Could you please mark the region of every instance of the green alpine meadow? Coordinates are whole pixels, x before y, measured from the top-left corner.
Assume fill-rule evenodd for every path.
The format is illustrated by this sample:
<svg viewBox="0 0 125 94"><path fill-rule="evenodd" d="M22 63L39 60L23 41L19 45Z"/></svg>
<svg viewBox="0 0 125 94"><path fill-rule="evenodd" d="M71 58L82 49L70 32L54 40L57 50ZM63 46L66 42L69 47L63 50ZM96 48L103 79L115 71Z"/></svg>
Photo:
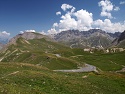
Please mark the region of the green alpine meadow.
<svg viewBox="0 0 125 94"><path fill-rule="evenodd" d="M125 94L125 0L0 0L0 94Z"/></svg>

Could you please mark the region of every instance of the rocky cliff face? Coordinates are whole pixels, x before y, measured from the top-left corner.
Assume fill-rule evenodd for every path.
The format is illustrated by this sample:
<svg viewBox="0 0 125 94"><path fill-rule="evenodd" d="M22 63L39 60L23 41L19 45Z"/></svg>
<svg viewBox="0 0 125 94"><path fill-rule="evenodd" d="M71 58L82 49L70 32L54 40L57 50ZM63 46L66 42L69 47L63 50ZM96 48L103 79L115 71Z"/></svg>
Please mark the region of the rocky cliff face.
<svg viewBox="0 0 125 94"><path fill-rule="evenodd" d="M91 47L89 48L94 47L104 48L111 44L112 41L119 36L119 33L113 33L115 34L111 33L106 33L106 32L99 29L92 29L88 31L81 31L81 32L77 30L72 30L64 31L54 36L55 40L56 40L63 43L73 47Z"/></svg>

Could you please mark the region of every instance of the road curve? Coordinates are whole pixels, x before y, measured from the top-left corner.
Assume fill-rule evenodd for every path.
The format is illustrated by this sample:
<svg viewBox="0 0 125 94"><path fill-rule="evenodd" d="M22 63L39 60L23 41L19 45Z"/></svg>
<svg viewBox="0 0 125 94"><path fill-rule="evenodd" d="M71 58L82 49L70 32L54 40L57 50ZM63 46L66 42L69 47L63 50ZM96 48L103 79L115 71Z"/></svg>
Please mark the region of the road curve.
<svg viewBox="0 0 125 94"><path fill-rule="evenodd" d="M78 69L65 70L53 70L53 71L66 72L98 72L95 66L87 64L85 64L85 67L81 67Z"/></svg>

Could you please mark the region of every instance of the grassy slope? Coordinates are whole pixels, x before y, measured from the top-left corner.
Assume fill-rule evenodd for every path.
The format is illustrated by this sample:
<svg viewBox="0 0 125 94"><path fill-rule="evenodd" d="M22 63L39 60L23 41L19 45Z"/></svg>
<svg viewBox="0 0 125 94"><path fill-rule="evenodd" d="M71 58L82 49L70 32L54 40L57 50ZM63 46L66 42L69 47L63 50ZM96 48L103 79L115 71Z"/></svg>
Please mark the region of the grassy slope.
<svg viewBox="0 0 125 94"><path fill-rule="evenodd" d="M82 50L84 49L71 49L67 47L57 43L53 42L47 41L44 39L29 40L28 42L21 38L17 40L17 45L13 45L9 46L8 51L7 49L5 53L2 53L0 54L1 56L4 55L4 60L3 58L2 62L20 62L33 64L40 65L44 66L50 69L70 69L77 68L78 65L84 65L84 63L86 63L94 65L100 69L104 71L115 71L119 70L123 68L123 65L125 65L125 61L124 56L125 56L125 52L117 53L112 53L106 54L96 53L92 54L86 53ZM62 57L58 57L54 54L57 54L61 56Z"/></svg>
<svg viewBox="0 0 125 94"><path fill-rule="evenodd" d="M86 53L81 49L71 49L57 43L46 41L45 39L35 40L29 40L28 43L22 39L17 40L18 45L11 45L5 53L0 53L1 57L3 55L7 57L3 59L3 63L0 63L0 94L30 94L28 93L35 94L97 94L125 94L125 77L124 73L120 74L114 72L112 72L118 70L122 69L122 65L125 65L125 52L120 53L106 54L102 54L98 53L92 54ZM103 71L103 72L99 75L92 73L68 73L54 72L50 70L52 69L68 69L77 68L77 65L81 66L85 64L83 63L86 63L94 65ZM53 54L58 54L62 57L58 57ZM87 79L82 77L87 76ZM14 62L18 62L19 63L14 63ZM38 66L41 65L43 66Z"/></svg>
<svg viewBox="0 0 125 94"><path fill-rule="evenodd" d="M0 63L0 93L3 94L45 94L124 94L125 92L125 82L124 77L125 76L116 74L110 73L104 73L100 75L97 75L93 73L67 73L53 72L43 67L34 65L33 64L19 63ZM85 78L84 78L82 77L86 75L89 77Z"/></svg>
<svg viewBox="0 0 125 94"><path fill-rule="evenodd" d="M125 58L125 52L120 52L122 53L116 53L102 54L91 54L87 53L85 54L84 52L83 56L71 57L73 56L68 57L71 59L78 60L76 61L86 63L94 65L104 71L114 71L119 70L125 66L125 61L124 56Z"/></svg>
<svg viewBox="0 0 125 94"><path fill-rule="evenodd" d="M6 51L5 52L0 54L2 59L2 62L21 62L34 64L39 65L43 65L51 69L68 69L77 68L77 62L74 60L69 59L65 57L57 57L56 54L57 54L56 52L64 51L65 50L66 52L70 52L71 50L71 49L67 47L57 43L48 41L44 39L39 39L31 40L27 41L21 38L19 38L16 45L10 45Z"/></svg>

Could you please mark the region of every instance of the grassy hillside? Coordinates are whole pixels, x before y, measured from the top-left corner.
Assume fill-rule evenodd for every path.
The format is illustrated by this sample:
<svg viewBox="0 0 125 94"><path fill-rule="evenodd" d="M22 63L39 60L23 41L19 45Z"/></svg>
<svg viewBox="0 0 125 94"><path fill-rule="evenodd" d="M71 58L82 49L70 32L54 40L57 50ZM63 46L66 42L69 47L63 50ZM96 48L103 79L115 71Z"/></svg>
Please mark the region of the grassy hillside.
<svg viewBox="0 0 125 94"><path fill-rule="evenodd" d="M71 49L67 47L55 42L51 42L46 40L43 38L44 39L40 39L28 40L28 41L22 38L19 38L14 46L14 44L13 44L9 46L6 50L2 51L0 55L1 57L1 62L21 62L33 64L45 66L48 68L53 69L68 69L77 68L77 61L61 56L61 54L55 53L59 51L60 52L65 50L65 52L72 52L71 51ZM67 53L68 56L69 53Z"/></svg>
<svg viewBox="0 0 125 94"><path fill-rule="evenodd" d="M26 40L22 38L19 38L15 44L10 45L5 49L1 51L0 56L1 61L0 64L0 94L54 94L125 94L125 72L115 72L122 69L125 65L125 52L117 53L107 53L109 54L95 53L91 54L83 51L83 49L71 49L67 47L55 42L49 41L43 38L41 39ZM61 69L76 69L76 68L84 66L85 62L86 63L96 66L99 71L99 73L90 72L88 73L71 73L55 72L52 70Z"/></svg>
<svg viewBox="0 0 125 94"><path fill-rule="evenodd" d="M96 54L88 54L90 53L84 54L86 53L81 54L81 56L74 56L76 57L71 56L68 58L76 60L79 62L83 61L81 62L86 63L94 65L104 71L114 71L119 70L125 66L125 61L124 56L125 58L125 52L120 52L122 53L115 53L101 54L97 53L99 54L94 53Z"/></svg>
<svg viewBox="0 0 125 94"><path fill-rule="evenodd" d="M44 67L40 66L37 66L33 64L19 63L0 63L0 94L42 94L124 94L125 92L125 80L124 78L125 76L113 73L106 73L104 71L101 75L97 75L93 73L68 73L54 72L49 70ZM86 78L83 77L87 76L86 77Z"/></svg>
<svg viewBox="0 0 125 94"><path fill-rule="evenodd" d="M122 69L124 65L125 67L125 62L124 55L125 57L125 52L117 53L107 53L109 54L94 53L92 54L84 52L83 49L71 49L58 43L45 40L44 38L42 39L26 40L22 38L20 38L16 41L18 42L14 45L10 45L5 51L1 52L0 57L1 55L1 62L20 62L33 64L41 66L44 66L50 69L71 69L76 68L80 65L81 66L85 64L86 63L93 65L104 71L116 71Z"/></svg>

